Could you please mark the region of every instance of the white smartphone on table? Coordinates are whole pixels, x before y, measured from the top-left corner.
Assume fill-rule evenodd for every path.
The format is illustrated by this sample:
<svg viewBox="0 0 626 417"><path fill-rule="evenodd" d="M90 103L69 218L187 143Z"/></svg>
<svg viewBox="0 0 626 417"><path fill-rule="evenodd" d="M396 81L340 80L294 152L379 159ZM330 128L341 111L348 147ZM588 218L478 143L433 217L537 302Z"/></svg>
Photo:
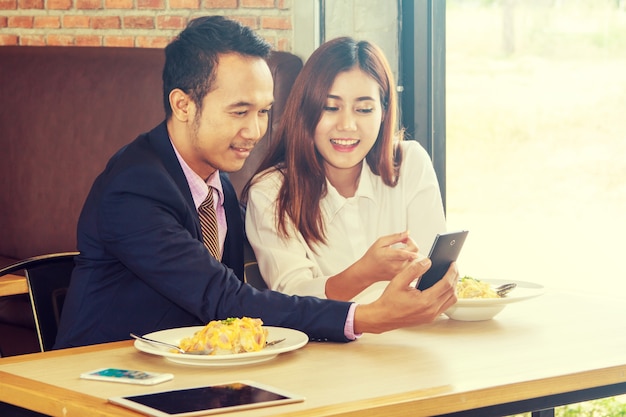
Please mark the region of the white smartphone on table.
<svg viewBox="0 0 626 417"><path fill-rule="evenodd" d="M103 368L83 373L80 376L81 379L85 379L102 381L126 383L144 385L153 385L168 381L173 379L174 375L170 373L159 373L136 370L132 370L115 368Z"/></svg>
<svg viewBox="0 0 626 417"><path fill-rule="evenodd" d="M139 395L111 397L108 401L150 416L161 417L188 417L226 412L286 404L304 401L304 397L298 396L277 388L251 381L236 381L221 384L164 391Z"/></svg>
<svg viewBox="0 0 626 417"><path fill-rule="evenodd" d="M430 287L443 278L449 268L451 263L457 260L468 233L467 229L458 231L450 232L437 235L431 248L429 255L431 262L431 267L422 276L418 281L416 288L422 291Z"/></svg>

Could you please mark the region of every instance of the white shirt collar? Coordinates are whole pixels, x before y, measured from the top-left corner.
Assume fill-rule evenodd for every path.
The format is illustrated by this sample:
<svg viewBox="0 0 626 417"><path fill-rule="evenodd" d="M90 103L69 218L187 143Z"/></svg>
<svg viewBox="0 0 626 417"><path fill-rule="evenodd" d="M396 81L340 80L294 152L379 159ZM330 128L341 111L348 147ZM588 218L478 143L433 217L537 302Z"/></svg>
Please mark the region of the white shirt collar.
<svg viewBox="0 0 626 417"><path fill-rule="evenodd" d="M349 198L346 198L340 195L336 188L326 178L327 194L321 199L321 205L322 213L330 220L335 216L348 201L363 198L368 198L375 204L377 203L374 191L374 185L377 177L371 170L366 161L363 161L362 168L357 189L354 196Z"/></svg>

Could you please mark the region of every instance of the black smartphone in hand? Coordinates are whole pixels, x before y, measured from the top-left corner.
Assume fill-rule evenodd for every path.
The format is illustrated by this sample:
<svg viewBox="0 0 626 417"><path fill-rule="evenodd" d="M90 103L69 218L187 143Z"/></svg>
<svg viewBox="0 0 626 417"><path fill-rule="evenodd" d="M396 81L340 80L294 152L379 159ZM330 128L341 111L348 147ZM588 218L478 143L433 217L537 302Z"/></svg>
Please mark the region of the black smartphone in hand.
<svg viewBox="0 0 626 417"><path fill-rule="evenodd" d="M457 260L468 233L467 229L437 235L429 253L429 257L432 264L429 270L424 273L417 283L416 288L422 290L429 288L441 279L448 270L451 263Z"/></svg>

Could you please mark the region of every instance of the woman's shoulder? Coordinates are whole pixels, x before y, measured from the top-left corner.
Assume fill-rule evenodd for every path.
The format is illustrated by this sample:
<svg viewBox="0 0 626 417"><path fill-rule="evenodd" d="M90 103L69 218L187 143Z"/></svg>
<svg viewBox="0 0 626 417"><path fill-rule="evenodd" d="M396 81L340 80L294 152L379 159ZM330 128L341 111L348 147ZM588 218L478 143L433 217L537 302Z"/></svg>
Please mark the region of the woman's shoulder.
<svg viewBox="0 0 626 417"><path fill-rule="evenodd" d="M403 140L399 142L399 145L402 150L403 155L403 159L408 158L412 159L415 158L422 159L427 158L425 159L430 159L429 155L422 145L416 140L412 140L406 139L408 140Z"/></svg>
<svg viewBox="0 0 626 417"><path fill-rule="evenodd" d="M415 175L420 172L429 165L432 166L432 162L429 155L422 145L417 140L403 140L399 144L402 154L401 166L400 168L401 172L400 177L407 176L402 173L407 173L411 176Z"/></svg>
<svg viewBox="0 0 626 417"><path fill-rule="evenodd" d="M273 166L262 171L254 175L253 180L253 184L271 182L278 182L282 183L284 174L283 173L283 169L277 166Z"/></svg>
<svg viewBox="0 0 626 417"><path fill-rule="evenodd" d="M282 171L277 167L271 167L261 172L256 174L253 178L250 185L250 193L259 192L267 193L268 192L273 192L277 193L279 189L282 185L284 178Z"/></svg>

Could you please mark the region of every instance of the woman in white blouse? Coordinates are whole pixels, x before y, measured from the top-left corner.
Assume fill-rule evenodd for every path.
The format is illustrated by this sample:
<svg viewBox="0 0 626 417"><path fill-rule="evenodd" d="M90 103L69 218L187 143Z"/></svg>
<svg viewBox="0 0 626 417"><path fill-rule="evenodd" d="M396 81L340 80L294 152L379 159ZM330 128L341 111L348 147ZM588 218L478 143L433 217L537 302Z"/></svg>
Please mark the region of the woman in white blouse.
<svg viewBox="0 0 626 417"><path fill-rule="evenodd" d="M378 296L388 281L399 272L406 263L428 252L436 235L445 231L445 220L437 178L428 155L417 141L403 141L402 132L397 129L397 97L392 73L383 52L372 43L343 37L324 43L311 55L297 79L286 104L273 148L243 193L243 200L246 204L246 232L258 262L261 274L270 288L284 293L336 299L364 301ZM457 273L454 264L448 273Z"/></svg>

